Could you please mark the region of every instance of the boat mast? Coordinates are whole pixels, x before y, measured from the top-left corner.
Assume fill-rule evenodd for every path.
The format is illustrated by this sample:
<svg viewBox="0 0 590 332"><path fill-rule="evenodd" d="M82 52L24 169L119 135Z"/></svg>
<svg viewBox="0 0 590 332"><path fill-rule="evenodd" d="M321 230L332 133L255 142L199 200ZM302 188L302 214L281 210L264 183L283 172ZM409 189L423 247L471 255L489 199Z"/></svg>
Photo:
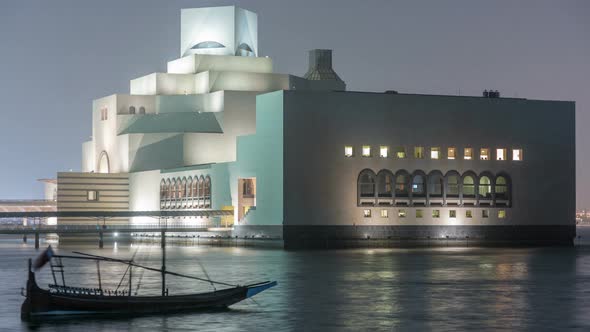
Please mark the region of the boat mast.
<svg viewBox="0 0 590 332"><path fill-rule="evenodd" d="M99 289L102 296L103 291L102 288L101 280L100 265L100 261L98 260L96 260L97 272L98 277L98 281Z"/></svg>

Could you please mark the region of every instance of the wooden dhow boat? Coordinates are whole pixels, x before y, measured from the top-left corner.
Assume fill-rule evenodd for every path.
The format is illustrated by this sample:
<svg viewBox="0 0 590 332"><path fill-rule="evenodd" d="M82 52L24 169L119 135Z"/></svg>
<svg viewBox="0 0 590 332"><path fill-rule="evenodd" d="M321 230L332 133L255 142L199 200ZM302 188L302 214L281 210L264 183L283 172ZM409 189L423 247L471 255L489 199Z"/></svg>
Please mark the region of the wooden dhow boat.
<svg viewBox="0 0 590 332"><path fill-rule="evenodd" d="M50 316L56 317L71 315L134 315L185 312L189 311L223 309L257 294L267 289L277 285L277 281L266 281L242 286L166 271L164 263L161 270L137 264L132 260L123 260L75 252L76 256L70 255L55 255L49 246L34 264L30 258L28 264L28 278L26 288L21 290L22 294L26 298L21 307L21 319L27 321ZM96 262L98 278L98 288L75 287L66 286L62 258L91 260ZM158 296L138 296L136 291L133 296L132 285L132 271L134 267L162 273L162 294ZM206 282L212 285L215 291L194 294L180 295L169 295L165 283L166 274ZM127 269L121 281L128 275L128 287L124 290L119 287L113 290L103 289L100 274L100 262L111 262L127 264ZM48 262L51 264L51 268L54 284L50 284L48 289L43 289L38 286L35 279L35 272ZM223 289L217 290L216 286L223 286Z"/></svg>

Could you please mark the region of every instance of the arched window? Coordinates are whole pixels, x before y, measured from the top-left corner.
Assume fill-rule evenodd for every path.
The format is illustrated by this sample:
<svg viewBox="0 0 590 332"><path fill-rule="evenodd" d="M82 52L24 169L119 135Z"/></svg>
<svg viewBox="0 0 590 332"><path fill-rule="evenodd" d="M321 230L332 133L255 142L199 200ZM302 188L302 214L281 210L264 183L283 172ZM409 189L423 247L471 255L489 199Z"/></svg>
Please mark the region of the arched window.
<svg viewBox="0 0 590 332"><path fill-rule="evenodd" d="M445 192L447 198L458 198L459 196L460 191L459 187L460 183L460 176L457 172L453 171L451 171L446 174L445 178L446 184Z"/></svg>
<svg viewBox="0 0 590 332"><path fill-rule="evenodd" d="M495 180L494 193L495 201L495 205L502 206L510 206L511 201L511 184L509 176L505 174L499 174Z"/></svg>
<svg viewBox="0 0 590 332"><path fill-rule="evenodd" d="M171 201L170 200L172 197L172 185L170 179L167 179L166 182L166 193L165 197L167 201Z"/></svg>
<svg viewBox="0 0 590 332"><path fill-rule="evenodd" d="M465 175L463 178L462 189L463 197L466 198L471 198L475 197L475 180L473 176L471 175Z"/></svg>
<svg viewBox="0 0 590 332"><path fill-rule="evenodd" d="M141 106L139 109L139 114L146 114L146 112L145 107Z"/></svg>
<svg viewBox="0 0 590 332"><path fill-rule="evenodd" d="M186 186L187 182L186 178L184 178L181 180L180 191L179 197L181 200L184 199L186 196Z"/></svg>
<svg viewBox="0 0 590 332"><path fill-rule="evenodd" d="M177 198L177 190L176 179L172 179L171 184L171 198L170 196L171 202L171 207L174 207L175 205L175 201Z"/></svg>
<svg viewBox="0 0 590 332"><path fill-rule="evenodd" d="M194 207L198 207L199 205L199 200L198 202L199 194L199 181L198 177L195 177L192 184L193 189L192 190L192 206Z"/></svg>
<svg viewBox="0 0 590 332"><path fill-rule="evenodd" d="M186 188L187 192L186 193L186 205L187 207L191 207L192 203L193 191L193 181L192 177L189 176L187 180Z"/></svg>
<svg viewBox="0 0 590 332"><path fill-rule="evenodd" d="M408 173L407 172L402 170L397 172L395 178L395 196L398 198L405 198L409 197L409 181L410 177Z"/></svg>
<svg viewBox="0 0 590 332"><path fill-rule="evenodd" d="M443 196L443 189L444 185L442 173L438 171L432 171L428 176L428 184L427 182L428 193L429 197L433 197L437 198Z"/></svg>
<svg viewBox="0 0 590 332"><path fill-rule="evenodd" d="M393 197L393 188L394 186L393 175L390 171L386 170L381 170L377 175L377 189L378 197L384 197L388 198Z"/></svg>
<svg viewBox="0 0 590 332"><path fill-rule="evenodd" d="M374 172L367 169L362 171L359 175L358 180L358 187L359 197L364 198L370 198L375 197L376 190L375 189L376 180L375 179L376 177Z"/></svg>
<svg viewBox="0 0 590 332"><path fill-rule="evenodd" d="M100 155L99 156L97 168L98 173L110 173L110 164L108 155L106 151L102 151Z"/></svg>
<svg viewBox="0 0 590 332"><path fill-rule="evenodd" d="M136 114L136 108L134 106L130 106L129 109L129 114L133 114L132 115Z"/></svg>
<svg viewBox="0 0 590 332"><path fill-rule="evenodd" d="M206 176L204 183L204 190L205 204L205 208L209 208L211 205L211 180L210 176Z"/></svg>
<svg viewBox="0 0 590 332"><path fill-rule="evenodd" d="M162 179L160 185L160 209L161 209L165 208L166 197L167 193L167 187L166 183L164 179Z"/></svg>
<svg viewBox="0 0 590 332"><path fill-rule="evenodd" d="M421 174L415 174L412 178L412 185L411 189L412 197L424 197L426 192L425 183L425 177Z"/></svg>
<svg viewBox="0 0 590 332"><path fill-rule="evenodd" d="M485 175L480 177L479 182L478 191L480 200L481 199L492 199L492 183L489 177Z"/></svg>
<svg viewBox="0 0 590 332"><path fill-rule="evenodd" d="M199 179L199 207L203 207L204 201L205 192L204 189L204 183L205 181L203 176L201 175Z"/></svg>

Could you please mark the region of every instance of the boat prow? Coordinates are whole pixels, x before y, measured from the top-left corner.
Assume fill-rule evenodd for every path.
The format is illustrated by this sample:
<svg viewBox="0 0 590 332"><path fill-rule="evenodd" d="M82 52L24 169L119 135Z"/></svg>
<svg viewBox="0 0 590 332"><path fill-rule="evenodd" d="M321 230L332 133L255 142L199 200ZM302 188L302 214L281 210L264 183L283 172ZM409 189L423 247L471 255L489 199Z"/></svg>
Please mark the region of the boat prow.
<svg viewBox="0 0 590 332"><path fill-rule="evenodd" d="M277 282L275 281L265 281L267 282L263 282L246 286L247 288L246 298L249 298L267 289L277 286Z"/></svg>

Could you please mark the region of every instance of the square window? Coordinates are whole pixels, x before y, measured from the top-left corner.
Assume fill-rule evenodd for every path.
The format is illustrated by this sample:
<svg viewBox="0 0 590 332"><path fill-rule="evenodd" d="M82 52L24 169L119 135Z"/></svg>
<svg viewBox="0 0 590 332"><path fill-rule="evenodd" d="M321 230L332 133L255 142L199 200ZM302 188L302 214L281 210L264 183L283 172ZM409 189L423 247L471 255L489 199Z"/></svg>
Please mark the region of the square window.
<svg viewBox="0 0 590 332"><path fill-rule="evenodd" d="M432 213L432 217L435 218L440 218L440 210L433 210Z"/></svg>
<svg viewBox="0 0 590 332"><path fill-rule="evenodd" d="M489 149L487 148L481 148L480 151L480 160L489 160Z"/></svg>
<svg viewBox="0 0 590 332"><path fill-rule="evenodd" d="M396 150L396 157L399 159L405 159L406 157L406 152L404 147L397 147Z"/></svg>
<svg viewBox="0 0 590 332"><path fill-rule="evenodd" d="M506 216L506 211L504 210L499 210L498 213L498 218L500 219L504 219Z"/></svg>
<svg viewBox="0 0 590 332"><path fill-rule="evenodd" d="M472 218L472 211L470 210L466 210L466 218Z"/></svg>
<svg viewBox="0 0 590 332"><path fill-rule="evenodd" d="M507 159L507 153L506 149L505 149L500 148L496 149L496 159L500 161L503 161Z"/></svg>
<svg viewBox="0 0 590 332"><path fill-rule="evenodd" d="M367 145L363 145L362 148L362 156L365 157L370 157L371 155L371 147Z"/></svg>
<svg viewBox="0 0 590 332"><path fill-rule="evenodd" d="M405 218L406 216L406 211L402 209L398 210L398 217L401 218Z"/></svg>
<svg viewBox="0 0 590 332"><path fill-rule="evenodd" d="M522 149L513 149L512 152L512 160L515 161L522 161L523 159Z"/></svg>
<svg viewBox="0 0 590 332"><path fill-rule="evenodd" d="M488 218L489 216L489 211L487 210L482 210L482 218Z"/></svg>
<svg viewBox="0 0 590 332"><path fill-rule="evenodd" d="M90 190L92 191L87 191L87 200L90 201L98 201L98 192L94 190Z"/></svg>
<svg viewBox="0 0 590 332"><path fill-rule="evenodd" d="M388 157L389 147L387 146L380 146L380 157L385 158L387 158Z"/></svg>
<svg viewBox="0 0 590 332"><path fill-rule="evenodd" d="M424 157L424 148L422 147L414 147L414 158L417 159L423 159Z"/></svg>
<svg viewBox="0 0 590 332"><path fill-rule="evenodd" d="M452 147L449 147L447 153L447 158L450 160L454 160L456 157L456 148Z"/></svg>
<svg viewBox="0 0 590 332"><path fill-rule="evenodd" d="M464 159L467 160L471 160L473 155L473 149L471 148L464 148Z"/></svg>
<svg viewBox="0 0 590 332"><path fill-rule="evenodd" d="M364 209L363 212L363 216L366 218L370 218L371 216L371 209Z"/></svg>
<svg viewBox="0 0 590 332"><path fill-rule="evenodd" d="M388 210L384 209L382 209L381 212L381 217L384 218L388 218Z"/></svg>
<svg viewBox="0 0 590 332"><path fill-rule="evenodd" d="M431 159L440 159L440 148L438 147L432 147L431 150Z"/></svg>
<svg viewBox="0 0 590 332"><path fill-rule="evenodd" d="M351 146L345 146L344 153L345 151L345 157L352 157L353 155L353 147Z"/></svg>
<svg viewBox="0 0 590 332"><path fill-rule="evenodd" d="M423 210L419 209L417 209L416 212L416 218L423 218Z"/></svg>
<svg viewBox="0 0 590 332"><path fill-rule="evenodd" d="M449 217L452 218L456 218L456 210L450 210L449 213Z"/></svg>

